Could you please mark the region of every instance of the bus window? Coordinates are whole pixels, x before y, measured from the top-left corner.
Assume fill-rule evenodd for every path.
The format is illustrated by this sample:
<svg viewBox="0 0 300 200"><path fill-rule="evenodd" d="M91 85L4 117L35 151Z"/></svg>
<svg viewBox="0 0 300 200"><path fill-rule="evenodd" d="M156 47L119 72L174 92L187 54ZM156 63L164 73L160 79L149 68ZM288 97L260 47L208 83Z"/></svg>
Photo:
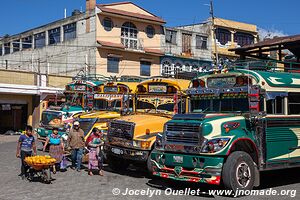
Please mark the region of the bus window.
<svg viewBox="0 0 300 200"><path fill-rule="evenodd" d="M288 102L289 114L300 114L300 93L289 93L288 96Z"/></svg>
<svg viewBox="0 0 300 200"><path fill-rule="evenodd" d="M137 87L138 93L145 93L146 92L146 88L143 86L139 86Z"/></svg>
<svg viewBox="0 0 300 200"><path fill-rule="evenodd" d="M177 89L176 88L172 86L168 86L167 89L167 93L169 94L173 94L177 93Z"/></svg>
<svg viewBox="0 0 300 200"><path fill-rule="evenodd" d="M267 100L266 104L267 104L266 108L267 114L284 114L283 109L284 111L284 97L276 96L278 97L274 97L276 98L274 99Z"/></svg>
<svg viewBox="0 0 300 200"><path fill-rule="evenodd" d="M137 103L137 109L155 109L155 106L152 104L147 102L139 101Z"/></svg>

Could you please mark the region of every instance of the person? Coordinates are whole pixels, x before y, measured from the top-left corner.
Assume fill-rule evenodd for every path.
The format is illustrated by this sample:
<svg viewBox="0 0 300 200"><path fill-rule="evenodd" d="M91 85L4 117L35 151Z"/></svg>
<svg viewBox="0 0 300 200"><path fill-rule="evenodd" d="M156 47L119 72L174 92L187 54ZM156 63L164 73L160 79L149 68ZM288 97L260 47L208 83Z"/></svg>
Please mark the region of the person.
<svg viewBox="0 0 300 200"><path fill-rule="evenodd" d="M54 158L56 159L56 163L57 164L53 165L53 172L55 175L56 171L56 165L58 166L61 162L63 157L64 147L63 141L61 135L58 134L58 128L56 127L54 127L51 134L48 135L45 143L43 149L43 151L45 151L48 144L50 144L49 151L49 155Z"/></svg>
<svg viewBox="0 0 300 200"><path fill-rule="evenodd" d="M86 142L87 146L89 150L89 163L88 168L89 172L88 172L91 177L93 174L92 170L98 169L99 171L99 175L102 176L103 176L103 172L102 167L103 169L103 152L101 147L104 145L103 137L103 133L97 128L94 128L91 135L88 138Z"/></svg>
<svg viewBox="0 0 300 200"><path fill-rule="evenodd" d="M236 84L234 86L238 87L243 86L245 85L244 78L240 76L239 75L236 79Z"/></svg>
<svg viewBox="0 0 300 200"><path fill-rule="evenodd" d="M76 120L73 124L73 128L71 129L69 133L67 142L69 147L71 148L72 154L71 152L72 165L72 169L76 168L77 171L80 172L83 153L85 145L84 138L84 133L82 129L80 127L80 123L77 121ZM75 166L76 162L78 164Z"/></svg>
<svg viewBox="0 0 300 200"><path fill-rule="evenodd" d="M32 133L32 127L30 126L26 126L25 133L19 137L17 148L16 157L21 159L21 172L20 176L21 176L23 180L27 175L28 177L28 173L27 173L29 168L27 164L24 162L25 158L29 156L35 155L37 154L37 150L35 142L35 139Z"/></svg>

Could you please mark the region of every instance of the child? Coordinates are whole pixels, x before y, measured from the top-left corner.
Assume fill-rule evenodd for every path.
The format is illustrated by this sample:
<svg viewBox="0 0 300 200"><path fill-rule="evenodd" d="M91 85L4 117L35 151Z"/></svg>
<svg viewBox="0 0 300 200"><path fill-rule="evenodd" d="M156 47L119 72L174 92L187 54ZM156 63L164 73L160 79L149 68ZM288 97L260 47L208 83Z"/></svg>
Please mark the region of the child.
<svg viewBox="0 0 300 200"><path fill-rule="evenodd" d="M37 153L36 145L35 143L35 139L33 135L32 134L32 127L27 125L25 134L20 136L18 142L17 148L16 157L21 158L21 172L20 176L21 176L23 180L27 175L28 167L25 162L24 159L29 156L38 154Z"/></svg>

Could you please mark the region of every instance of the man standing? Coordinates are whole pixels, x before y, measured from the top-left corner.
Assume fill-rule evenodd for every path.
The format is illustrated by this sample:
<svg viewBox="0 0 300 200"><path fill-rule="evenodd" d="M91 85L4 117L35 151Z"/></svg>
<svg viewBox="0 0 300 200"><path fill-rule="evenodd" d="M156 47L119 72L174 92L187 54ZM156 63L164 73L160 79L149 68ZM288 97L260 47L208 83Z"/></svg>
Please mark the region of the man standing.
<svg viewBox="0 0 300 200"><path fill-rule="evenodd" d="M27 175L28 167L24 161L26 157L33 155L31 154L36 155L37 153L37 149L35 143L35 139L33 135L32 134L32 128L31 126L27 126L25 132L26 130L25 134L21 135L19 138L17 148L16 157L21 158L21 172L20 176L21 176L23 180Z"/></svg>
<svg viewBox="0 0 300 200"><path fill-rule="evenodd" d="M82 129L81 130L80 125L78 121L76 121L73 123L73 127L70 131L68 137L68 145L71 149L72 151L71 155L72 161L72 166L73 170L75 167L75 165L77 162L76 169L80 173L82 158L85 145L84 138L84 133Z"/></svg>

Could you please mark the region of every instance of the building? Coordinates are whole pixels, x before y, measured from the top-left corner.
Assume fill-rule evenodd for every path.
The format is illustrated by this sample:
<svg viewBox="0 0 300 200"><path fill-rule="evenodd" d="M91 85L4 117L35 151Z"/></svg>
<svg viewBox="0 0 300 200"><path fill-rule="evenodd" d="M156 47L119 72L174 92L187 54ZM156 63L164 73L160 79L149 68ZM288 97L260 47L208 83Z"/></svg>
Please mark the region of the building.
<svg viewBox="0 0 300 200"><path fill-rule="evenodd" d="M163 35L163 27L165 21L146 10L130 2L124 2L120 3L104 4L97 5L97 16L96 18L97 34L96 38L99 45L96 57L96 73L112 76L128 75L141 76L147 77L160 75L160 58L163 54L161 47L161 39Z"/></svg>
<svg viewBox="0 0 300 200"><path fill-rule="evenodd" d="M22 129L27 123L35 126L39 124L41 110L45 109L45 102L61 93L66 83L70 82L75 75L82 73L90 75L99 74L106 76L115 76L128 75L148 77L160 75L160 57L163 53L160 45L165 21L142 8L130 2L126 2L96 5L96 0L86 0L86 12L75 10L72 15L60 20L10 36L6 36L0 39L0 112L1 118L11 121L8 116L19 119L22 115L22 122L17 122L2 129ZM22 112L17 111L18 115L12 114L16 108L20 108Z"/></svg>
<svg viewBox="0 0 300 200"><path fill-rule="evenodd" d="M207 24L200 24L196 26L191 26L169 27L165 28L165 36L163 41L162 39L162 47L165 54L161 59L161 74L169 76L173 76L178 73L182 72L186 72L201 71L211 66L212 56L211 43L208 41L211 41L211 37L209 27Z"/></svg>
<svg viewBox="0 0 300 200"><path fill-rule="evenodd" d="M214 18L214 27L211 28L212 42L212 49L214 58L216 58L216 51L218 54L218 56L221 62L226 59L233 60L237 59L240 56L231 51L228 50L232 48L236 48L256 43L258 39L258 35L257 26L252 24L244 23L226 19L218 18ZM210 21L209 24L211 25L211 18L207 21ZM217 38L215 43L214 38ZM214 33L216 34L214 37ZM216 47L215 45L216 42Z"/></svg>
<svg viewBox="0 0 300 200"><path fill-rule="evenodd" d="M236 48L251 44L256 43L258 38L258 34L256 25L249 24L225 19L219 18L214 18L214 27L212 24L211 18L206 21L208 22L181 26L170 28L165 28L165 38L163 41L162 45L165 55L161 59L161 74L175 76L173 75L179 72L199 72L212 69L212 62L216 60L216 51L218 54L220 64L226 60L235 60L240 57L233 51L228 50L232 48ZM216 41L215 43L214 37L216 37Z"/></svg>

